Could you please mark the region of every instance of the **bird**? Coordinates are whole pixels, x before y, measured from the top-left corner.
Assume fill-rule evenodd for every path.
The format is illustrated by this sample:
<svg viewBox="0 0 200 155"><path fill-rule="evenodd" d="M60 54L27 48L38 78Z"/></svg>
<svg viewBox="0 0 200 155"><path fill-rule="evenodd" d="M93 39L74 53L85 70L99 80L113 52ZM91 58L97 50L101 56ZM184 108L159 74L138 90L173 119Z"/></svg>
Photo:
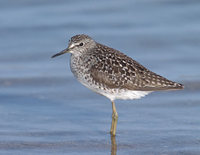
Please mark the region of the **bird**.
<svg viewBox="0 0 200 155"><path fill-rule="evenodd" d="M130 57L121 52L117 50L97 42L89 36L84 34L79 34L74 36L69 40L68 47L60 52L52 56L52 58L59 56L66 53L71 53L70 62L70 67L72 72L79 82L85 86L93 91L106 97L111 101L112 105L112 119L110 133L112 136L116 136L116 129L117 127L118 115L114 100L119 99L125 100L130 99L139 99L150 93L155 91L170 90L179 90L185 88L182 84L172 81L151 71Z"/></svg>

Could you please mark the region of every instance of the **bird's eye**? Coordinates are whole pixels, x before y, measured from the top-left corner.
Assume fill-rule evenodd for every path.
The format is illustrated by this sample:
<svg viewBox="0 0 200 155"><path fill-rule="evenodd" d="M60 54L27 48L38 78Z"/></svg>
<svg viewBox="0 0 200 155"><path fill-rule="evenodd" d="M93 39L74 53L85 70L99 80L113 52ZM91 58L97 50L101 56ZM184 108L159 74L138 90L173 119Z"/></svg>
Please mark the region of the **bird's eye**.
<svg viewBox="0 0 200 155"><path fill-rule="evenodd" d="M79 46L83 46L83 45L82 41L79 45Z"/></svg>

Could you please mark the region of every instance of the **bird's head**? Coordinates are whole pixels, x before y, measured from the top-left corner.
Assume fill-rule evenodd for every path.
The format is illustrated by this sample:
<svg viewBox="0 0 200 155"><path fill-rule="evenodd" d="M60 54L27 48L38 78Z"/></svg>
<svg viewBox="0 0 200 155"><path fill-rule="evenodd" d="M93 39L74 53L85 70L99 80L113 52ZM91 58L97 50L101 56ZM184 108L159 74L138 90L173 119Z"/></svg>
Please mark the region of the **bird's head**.
<svg viewBox="0 0 200 155"><path fill-rule="evenodd" d="M68 47L62 51L52 56L53 59L55 57L61 55L65 53L71 53L75 55L80 55L85 52L89 50L95 46L96 44L96 42L90 37L86 35L82 34L80 35L76 35L72 37L69 41Z"/></svg>

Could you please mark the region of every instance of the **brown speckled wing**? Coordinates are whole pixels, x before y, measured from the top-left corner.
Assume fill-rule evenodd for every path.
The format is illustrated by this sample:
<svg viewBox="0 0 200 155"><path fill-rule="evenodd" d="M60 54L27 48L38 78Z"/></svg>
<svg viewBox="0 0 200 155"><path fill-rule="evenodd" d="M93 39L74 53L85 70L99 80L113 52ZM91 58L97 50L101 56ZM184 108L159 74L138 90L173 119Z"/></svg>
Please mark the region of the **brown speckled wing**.
<svg viewBox="0 0 200 155"><path fill-rule="evenodd" d="M103 45L99 44L97 44L97 48L93 49L92 55L95 60L95 64L92 66L90 70L92 79L96 84L101 85L108 88L115 88L133 90L152 91L161 90L182 89L183 87L181 84L171 81L165 78L150 71L140 64L129 57L118 51Z"/></svg>

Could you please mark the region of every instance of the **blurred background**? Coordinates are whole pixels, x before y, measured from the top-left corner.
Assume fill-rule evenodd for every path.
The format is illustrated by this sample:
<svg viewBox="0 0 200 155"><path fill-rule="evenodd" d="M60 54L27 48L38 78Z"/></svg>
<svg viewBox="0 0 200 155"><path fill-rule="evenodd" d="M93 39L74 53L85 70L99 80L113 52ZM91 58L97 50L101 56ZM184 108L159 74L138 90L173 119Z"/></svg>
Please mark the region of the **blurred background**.
<svg viewBox="0 0 200 155"><path fill-rule="evenodd" d="M200 50L200 1L195 0L98 0L42 0L12 0L8 1L0 0L0 130L0 154L101 154L111 154L111 145L109 132L110 128L112 108L109 100L92 92L77 82L70 71L69 62L70 54L51 59L52 55L67 47L68 41L75 34L87 34L99 42L123 52L153 71L171 80L183 83L185 87L184 91L161 92L153 93L140 100L120 100L116 101L119 117L116 141L118 154L200 154Z"/></svg>

